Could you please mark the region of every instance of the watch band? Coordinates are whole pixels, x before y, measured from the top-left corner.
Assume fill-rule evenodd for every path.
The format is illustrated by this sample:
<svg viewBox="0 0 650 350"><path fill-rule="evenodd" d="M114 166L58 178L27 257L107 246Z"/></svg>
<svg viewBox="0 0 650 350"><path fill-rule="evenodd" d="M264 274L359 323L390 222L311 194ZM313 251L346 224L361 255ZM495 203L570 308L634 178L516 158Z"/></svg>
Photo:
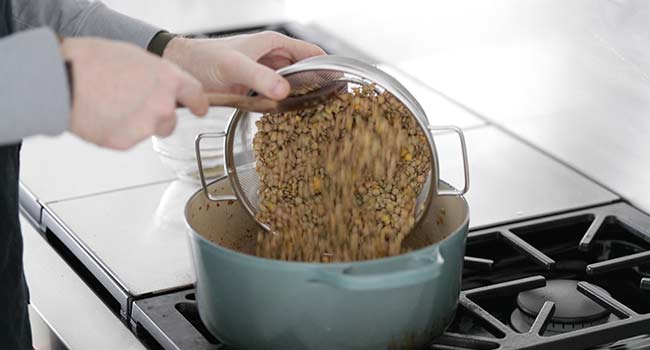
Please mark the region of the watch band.
<svg viewBox="0 0 650 350"><path fill-rule="evenodd" d="M154 36L147 46L147 50L152 53L162 57L164 51L167 45L172 39L177 36L166 31L160 31Z"/></svg>
<svg viewBox="0 0 650 350"><path fill-rule="evenodd" d="M66 76L67 78L71 104L72 104L74 93L74 88L73 81L74 83L73 76L72 65L71 61L67 60L64 61L64 65L66 72Z"/></svg>
<svg viewBox="0 0 650 350"><path fill-rule="evenodd" d="M64 60L64 68L66 72L66 76L68 84L70 99L71 105L72 103L74 94L73 85L73 79L72 62L69 60ZM60 46L63 42L65 38L64 37L60 35L56 35Z"/></svg>

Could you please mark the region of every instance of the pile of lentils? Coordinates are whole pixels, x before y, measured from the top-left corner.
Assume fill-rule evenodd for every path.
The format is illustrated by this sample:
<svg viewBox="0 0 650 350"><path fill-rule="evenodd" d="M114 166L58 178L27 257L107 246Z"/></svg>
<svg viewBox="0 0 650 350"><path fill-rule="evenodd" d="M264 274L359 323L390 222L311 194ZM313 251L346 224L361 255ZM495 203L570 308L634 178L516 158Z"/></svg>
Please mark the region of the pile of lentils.
<svg viewBox="0 0 650 350"><path fill-rule="evenodd" d="M285 113L263 115L256 125L258 130L253 141L257 172L260 178L258 219L269 225L271 232L260 232L257 237L256 254L263 257L292 261L315 262L333 262L365 260L397 255L404 252L402 242L414 226L416 201L430 170L431 158L426 138L412 115L403 104L387 92L377 94L373 85L365 85L348 92L343 92L317 108Z"/></svg>

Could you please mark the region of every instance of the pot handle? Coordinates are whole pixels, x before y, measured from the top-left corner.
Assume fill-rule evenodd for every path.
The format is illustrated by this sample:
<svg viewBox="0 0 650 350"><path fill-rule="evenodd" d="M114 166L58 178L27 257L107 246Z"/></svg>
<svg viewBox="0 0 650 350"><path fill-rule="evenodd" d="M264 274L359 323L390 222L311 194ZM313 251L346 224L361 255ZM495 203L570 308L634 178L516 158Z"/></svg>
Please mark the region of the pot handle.
<svg viewBox="0 0 650 350"><path fill-rule="evenodd" d="M200 147L201 140L205 138L222 138L226 136L225 132L213 132L209 133L199 133L195 139L195 153L198 167L198 171L202 188L205 196L211 201L215 201L230 200L232 196L216 196L209 193L208 189L208 185L206 181L204 173L202 160L201 156ZM224 174L225 172L225 163L224 166Z"/></svg>
<svg viewBox="0 0 650 350"><path fill-rule="evenodd" d="M437 186L436 194L440 196L456 196L463 195L467 193L469 189L469 172L468 159L465 139L463 133L461 129L455 126L428 126L429 131L450 131L456 133L459 137L460 142L463 161L464 179L464 186L462 190L448 189L440 189L440 186Z"/></svg>
<svg viewBox="0 0 650 350"><path fill-rule="evenodd" d="M445 262L437 246L432 253L414 255L408 259L417 263L417 266L407 267L399 271L395 271L387 273L371 273L365 274L359 273L351 274L352 267L334 270L317 270L315 274L309 278L309 282L325 284L340 289L364 291L362 290L370 290L389 289L403 287L420 283L437 278L441 272L441 265Z"/></svg>

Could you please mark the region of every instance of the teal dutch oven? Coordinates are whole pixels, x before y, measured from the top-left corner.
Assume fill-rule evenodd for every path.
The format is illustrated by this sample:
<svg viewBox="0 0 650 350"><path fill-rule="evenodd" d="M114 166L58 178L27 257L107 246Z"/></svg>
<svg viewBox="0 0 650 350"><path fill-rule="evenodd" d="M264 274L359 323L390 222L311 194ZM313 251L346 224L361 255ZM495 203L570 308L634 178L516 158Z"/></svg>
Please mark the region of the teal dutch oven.
<svg viewBox="0 0 650 350"><path fill-rule="evenodd" d="M226 176L208 185L208 191L217 201L207 199L202 190L196 192L187 203L185 210L196 278L196 296L200 317L210 332L224 344L237 348L290 349L385 349L416 348L425 346L436 336L442 333L451 321L459 298L464 253L470 212L462 195L434 197L423 219L404 242L409 252L394 257L347 263L307 263L273 260L254 256L256 236L261 228L237 202ZM441 186L454 189L441 182Z"/></svg>

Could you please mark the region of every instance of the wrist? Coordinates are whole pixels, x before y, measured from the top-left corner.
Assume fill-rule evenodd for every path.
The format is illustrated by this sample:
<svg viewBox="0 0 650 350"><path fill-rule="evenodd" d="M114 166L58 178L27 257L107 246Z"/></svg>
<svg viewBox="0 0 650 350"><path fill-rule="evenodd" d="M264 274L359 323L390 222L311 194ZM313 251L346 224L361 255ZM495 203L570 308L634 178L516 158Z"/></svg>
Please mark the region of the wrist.
<svg viewBox="0 0 650 350"><path fill-rule="evenodd" d="M188 39L181 37L173 37L167 44L162 54L163 58L178 64L182 61L183 54L189 51L188 43L193 39Z"/></svg>

